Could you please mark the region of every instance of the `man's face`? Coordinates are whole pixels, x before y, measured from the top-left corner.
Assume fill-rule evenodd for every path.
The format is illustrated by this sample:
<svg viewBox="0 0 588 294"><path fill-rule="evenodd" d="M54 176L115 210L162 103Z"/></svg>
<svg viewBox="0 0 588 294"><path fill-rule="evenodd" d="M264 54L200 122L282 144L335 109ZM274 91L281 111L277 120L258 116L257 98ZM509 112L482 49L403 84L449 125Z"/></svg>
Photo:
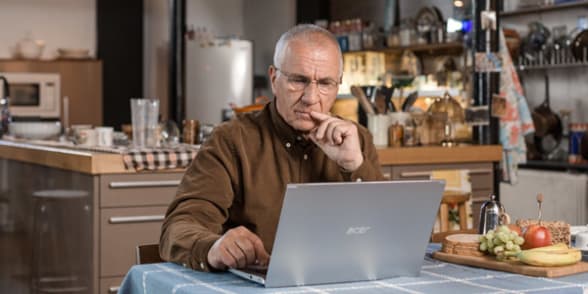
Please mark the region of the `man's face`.
<svg viewBox="0 0 588 294"><path fill-rule="evenodd" d="M276 97L276 103L277 111L288 124L295 129L302 132L309 132L318 125L310 116L310 111L325 113L329 111L335 102L340 78L340 62L337 45L319 36L312 42L305 42L304 39L290 41L285 49L282 64L278 68L270 67L269 72L273 92Z"/></svg>

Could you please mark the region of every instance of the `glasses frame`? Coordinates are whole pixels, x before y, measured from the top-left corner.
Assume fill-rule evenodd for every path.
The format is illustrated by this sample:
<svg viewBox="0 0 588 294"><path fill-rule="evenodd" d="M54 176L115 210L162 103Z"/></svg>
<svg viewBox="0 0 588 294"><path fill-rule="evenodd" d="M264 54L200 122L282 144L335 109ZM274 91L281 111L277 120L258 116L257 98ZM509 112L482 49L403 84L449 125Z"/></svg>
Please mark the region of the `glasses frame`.
<svg viewBox="0 0 588 294"><path fill-rule="evenodd" d="M316 80L303 75L288 72L281 69L276 66L273 66L276 70L283 74L287 79L287 83L291 91L297 91L295 92L305 91L312 83L316 84L318 89L319 93L326 95L336 93L341 82L342 81L337 81L331 78L327 78Z"/></svg>

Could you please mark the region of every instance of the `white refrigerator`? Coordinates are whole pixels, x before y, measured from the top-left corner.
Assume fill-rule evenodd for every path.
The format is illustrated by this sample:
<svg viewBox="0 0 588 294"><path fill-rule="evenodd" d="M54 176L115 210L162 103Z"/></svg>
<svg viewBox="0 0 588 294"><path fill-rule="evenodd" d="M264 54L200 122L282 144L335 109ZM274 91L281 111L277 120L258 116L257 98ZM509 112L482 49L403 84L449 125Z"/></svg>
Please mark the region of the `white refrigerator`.
<svg viewBox="0 0 588 294"><path fill-rule="evenodd" d="M253 92L253 54L251 41L231 39L212 39L205 42L201 40L186 40L186 78L185 82L186 86L186 119L196 119L203 123L219 124L223 117L223 111L230 109L230 102L240 107L251 104Z"/></svg>

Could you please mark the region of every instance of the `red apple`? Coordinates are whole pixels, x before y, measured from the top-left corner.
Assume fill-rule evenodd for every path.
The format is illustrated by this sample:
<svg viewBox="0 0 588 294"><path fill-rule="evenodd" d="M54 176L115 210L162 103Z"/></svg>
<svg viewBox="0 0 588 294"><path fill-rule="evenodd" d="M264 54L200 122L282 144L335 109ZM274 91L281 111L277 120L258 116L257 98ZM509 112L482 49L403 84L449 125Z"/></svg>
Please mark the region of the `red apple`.
<svg viewBox="0 0 588 294"><path fill-rule="evenodd" d="M524 232L523 237L525 241L522 247L524 249L530 249L534 248L547 246L551 245L551 235L550 231L546 227L538 225L529 225Z"/></svg>
<svg viewBox="0 0 588 294"><path fill-rule="evenodd" d="M520 236L524 235L522 233L521 227L515 224L509 224L507 225L510 231L515 232Z"/></svg>

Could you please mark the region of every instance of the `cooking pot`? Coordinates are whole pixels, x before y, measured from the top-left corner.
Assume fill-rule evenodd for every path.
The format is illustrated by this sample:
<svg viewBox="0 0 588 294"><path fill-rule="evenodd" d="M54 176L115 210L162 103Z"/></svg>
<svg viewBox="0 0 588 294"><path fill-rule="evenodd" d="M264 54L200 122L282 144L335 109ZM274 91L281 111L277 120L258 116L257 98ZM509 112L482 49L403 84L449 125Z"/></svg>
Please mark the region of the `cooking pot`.
<svg viewBox="0 0 588 294"><path fill-rule="evenodd" d="M574 56L577 61L581 61L586 62L588 61L588 29L585 29L573 37L573 41L571 45L571 49Z"/></svg>
<svg viewBox="0 0 588 294"><path fill-rule="evenodd" d="M562 137L562 124L560 118L550 109L549 92L549 79L547 75L545 75L545 98L544 102L533 110L532 117L535 128L534 143L536 150L545 155L556 149Z"/></svg>

